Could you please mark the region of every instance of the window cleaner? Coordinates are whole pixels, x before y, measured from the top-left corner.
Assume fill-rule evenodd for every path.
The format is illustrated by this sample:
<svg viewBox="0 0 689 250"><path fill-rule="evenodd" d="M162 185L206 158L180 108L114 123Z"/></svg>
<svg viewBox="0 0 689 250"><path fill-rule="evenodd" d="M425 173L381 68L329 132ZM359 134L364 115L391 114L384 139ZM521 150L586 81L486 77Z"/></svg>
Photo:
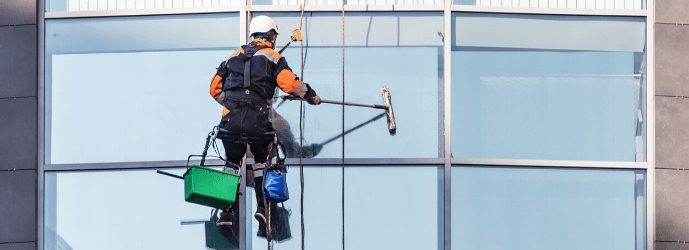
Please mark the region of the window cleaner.
<svg viewBox="0 0 689 250"><path fill-rule="evenodd" d="M328 143L384 116L387 116L388 130L391 135L396 135L396 126L389 89L385 86L381 89L384 105L373 105L323 100L306 84L293 74L280 54L289 46L291 42L302 41L302 35L300 30L295 30L292 34L290 42L277 53L273 50L278 31L277 27L271 18L260 16L253 19L249 31L254 40L234 53L218 67L218 71L212 78L210 93L224 108L220 128L216 128L207 139L200 166L194 166L202 169L208 147L209 138L214 142L216 138L223 140L228 159L224 171L238 171L246 149L246 144L252 145L251 151L254 156L256 164L252 165L256 181L254 188L263 189L263 175L266 168L266 163L271 154L271 150L275 144L271 143L277 136L271 126L266 126L271 122L270 118L266 118L262 115L272 108L266 97L274 95L275 87L279 87L291 96L282 96L282 100L301 100L313 105L317 105L323 102L334 104L384 109L384 113L347 131L319 145ZM276 77L277 86L267 87L265 82L255 81L252 76L257 75L261 76L270 75L266 70L254 70L251 66L256 58L265 62L272 62L273 70ZM255 216L259 223L259 229L258 236L266 237L266 224L270 217L270 211L266 219L263 196L264 192L256 190L258 207ZM231 225L232 211L237 205L232 205L217 222L218 226ZM181 177L160 171L159 173L179 178ZM215 207L221 207L199 202L195 203ZM233 63L234 59L240 59L241 63ZM242 156L230 158L235 153Z"/></svg>
<svg viewBox="0 0 689 250"><path fill-rule="evenodd" d="M279 32L277 25L272 19L266 16L257 16L251 20L249 27L251 42L233 53L227 60L221 63L211 81L210 93L213 98L224 107L220 127L240 137L273 138L275 133L270 118L272 106L268 100L274 96L275 88L279 87L282 91L302 98L312 105L320 105L320 98L312 88L293 73L283 56L274 50L277 36ZM262 189L265 169L271 149L271 143L259 140L241 141L223 139L222 141L226 152L227 162L225 166L225 171L238 170L249 143L251 152L254 157L255 164L247 165L247 170L253 170L258 207L255 216L259 223L258 237L266 237L266 212ZM227 209L218 221L218 226L230 225L231 213L234 208Z"/></svg>

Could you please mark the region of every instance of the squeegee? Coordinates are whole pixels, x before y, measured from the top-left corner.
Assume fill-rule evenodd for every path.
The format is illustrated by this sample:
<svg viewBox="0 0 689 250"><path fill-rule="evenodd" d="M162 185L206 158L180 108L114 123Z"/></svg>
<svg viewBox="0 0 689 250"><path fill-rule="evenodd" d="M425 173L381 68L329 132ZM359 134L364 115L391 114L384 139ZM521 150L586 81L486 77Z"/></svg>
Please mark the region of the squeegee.
<svg viewBox="0 0 689 250"><path fill-rule="evenodd" d="M382 96L384 105L372 104L363 104L357 103L336 101L330 100L321 100L321 103L325 103L341 105L365 107L385 110L385 115L387 118L388 130L391 135L396 135L396 124L393 110L391 102L391 96L388 87L384 86L381 89ZM306 100L295 96L286 95L281 97L282 99L287 100Z"/></svg>

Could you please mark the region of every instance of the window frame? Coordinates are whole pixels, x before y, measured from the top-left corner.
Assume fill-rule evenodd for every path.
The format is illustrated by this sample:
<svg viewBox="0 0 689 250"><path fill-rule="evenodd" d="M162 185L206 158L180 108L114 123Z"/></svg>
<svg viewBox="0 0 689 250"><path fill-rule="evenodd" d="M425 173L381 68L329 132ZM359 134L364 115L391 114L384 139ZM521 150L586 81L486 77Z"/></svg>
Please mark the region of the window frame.
<svg viewBox="0 0 689 250"><path fill-rule="evenodd" d="M305 5L306 11L321 12L345 12L443 12L444 34L451 34L452 14L460 12L526 14L577 16L646 17L647 76L646 99L646 162L618 162L596 161L492 159L474 158L451 158L451 149L451 42L445 42L443 46L443 88L444 116L439 119L444 130L444 137L441 143L443 154L437 158L394 158L372 159L363 158L351 159L330 158L314 159L303 159L302 164L306 166L325 165L336 167L342 164L354 166L359 165L378 166L401 165L443 165L443 192L442 211L439 215L445 222L439 235L443 235L439 242L439 248L451 250L451 226L449 222L451 214L451 169L453 165L567 168L646 170L646 227L645 231L646 249L652 250L655 239L655 200L654 196L655 188L655 112L654 108L655 84L654 36L655 0L646 0L645 10L583 9L473 6L465 5L453 5L451 0L445 0L443 4L425 5L344 5ZM38 0L38 139L37 224L37 245L39 250L44 249L44 172L89 170L138 169L156 169L186 166L186 161L164 161L79 164L45 164L45 20L133 16L179 15L215 13L239 13L241 28L247 25L247 16L250 11L263 12L300 12L302 5L259 5L249 6L245 0L241 5L209 7L97 11L45 12L46 0ZM218 160L211 160L206 163L212 166L219 166L223 163ZM299 159L288 159L286 163L296 165L300 163ZM246 29L239 28L239 37L247 37ZM242 211L240 226L246 222L246 211ZM239 247L246 246L246 240L242 240ZM240 189L244 190L246 186L243 182ZM240 43L247 42L240 38Z"/></svg>

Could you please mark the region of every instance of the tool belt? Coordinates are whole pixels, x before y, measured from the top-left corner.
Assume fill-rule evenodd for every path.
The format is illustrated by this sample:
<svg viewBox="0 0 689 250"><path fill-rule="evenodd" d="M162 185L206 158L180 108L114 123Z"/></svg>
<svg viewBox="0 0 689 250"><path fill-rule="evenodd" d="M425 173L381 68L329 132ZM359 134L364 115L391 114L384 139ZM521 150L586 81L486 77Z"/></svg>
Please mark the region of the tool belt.
<svg viewBox="0 0 689 250"><path fill-rule="evenodd" d="M273 131L272 124L270 120L270 116L272 107L267 100L263 98L258 94L248 89L233 90L225 91L226 95L224 105L229 111L221 120L220 127L236 134L251 136L263 136L265 133Z"/></svg>

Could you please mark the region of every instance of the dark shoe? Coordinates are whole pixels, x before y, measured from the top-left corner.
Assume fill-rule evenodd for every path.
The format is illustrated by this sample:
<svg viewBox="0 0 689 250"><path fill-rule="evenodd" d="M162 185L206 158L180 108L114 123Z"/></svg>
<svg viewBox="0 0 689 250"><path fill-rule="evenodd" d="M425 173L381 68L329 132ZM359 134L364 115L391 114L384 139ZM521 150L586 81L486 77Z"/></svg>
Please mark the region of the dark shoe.
<svg viewBox="0 0 689 250"><path fill-rule="evenodd" d="M232 211L228 209L229 210L226 210L222 211L222 214L220 218L216 223L216 226L220 227L227 226L231 226L232 224Z"/></svg>
<svg viewBox="0 0 689 250"><path fill-rule="evenodd" d="M259 228L257 234L258 237L266 238L266 222L265 209L262 207L258 207L256 212L254 216L258 222L259 224Z"/></svg>
<svg viewBox="0 0 689 250"><path fill-rule="evenodd" d="M257 237L264 238L268 237L267 236L266 232L264 231L259 230L257 233Z"/></svg>

